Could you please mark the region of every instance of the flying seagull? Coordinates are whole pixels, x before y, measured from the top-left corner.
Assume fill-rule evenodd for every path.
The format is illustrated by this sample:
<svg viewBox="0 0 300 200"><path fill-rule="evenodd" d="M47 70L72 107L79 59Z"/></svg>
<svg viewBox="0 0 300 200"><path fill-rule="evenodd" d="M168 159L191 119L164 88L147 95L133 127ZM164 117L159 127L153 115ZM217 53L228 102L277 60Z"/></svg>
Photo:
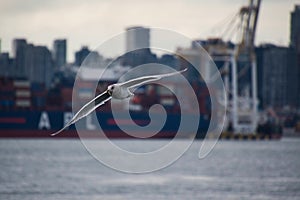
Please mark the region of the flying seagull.
<svg viewBox="0 0 300 200"><path fill-rule="evenodd" d="M186 68L183 70L165 74L144 76L130 80L126 81L126 82L109 85L106 91L100 94L83 106L73 117L62 129L50 135L54 136L58 134L74 123L86 116L88 115L96 109L107 102L108 101L113 98L116 99L125 99L134 95L131 90L142 85L159 80L163 78L176 75L184 72L188 69Z"/></svg>

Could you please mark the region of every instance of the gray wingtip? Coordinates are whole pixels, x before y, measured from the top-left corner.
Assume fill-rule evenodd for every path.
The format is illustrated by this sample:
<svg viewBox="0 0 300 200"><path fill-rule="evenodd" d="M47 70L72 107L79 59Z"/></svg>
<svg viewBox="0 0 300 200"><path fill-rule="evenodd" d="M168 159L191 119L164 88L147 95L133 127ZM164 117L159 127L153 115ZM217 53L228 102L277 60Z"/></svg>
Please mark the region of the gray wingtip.
<svg viewBox="0 0 300 200"><path fill-rule="evenodd" d="M182 73L186 71L187 71L188 68L186 68L182 70L179 72Z"/></svg>
<svg viewBox="0 0 300 200"><path fill-rule="evenodd" d="M65 129L62 129L54 133L50 134L51 137L55 136L64 130Z"/></svg>
<svg viewBox="0 0 300 200"><path fill-rule="evenodd" d="M70 124L67 124L67 125L63 127L63 128L56 132L51 134L50 136L54 136L65 130Z"/></svg>

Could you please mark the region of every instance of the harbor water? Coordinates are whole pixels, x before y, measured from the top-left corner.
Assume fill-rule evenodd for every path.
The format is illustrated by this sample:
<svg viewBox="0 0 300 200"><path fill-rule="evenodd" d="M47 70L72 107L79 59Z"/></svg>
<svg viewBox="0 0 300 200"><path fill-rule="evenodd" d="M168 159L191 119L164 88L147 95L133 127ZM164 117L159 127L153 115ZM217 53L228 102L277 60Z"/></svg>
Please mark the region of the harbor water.
<svg viewBox="0 0 300 200"><path fill-rule="evenodd" d="M142 200L151 199L262 199L300 199L300 139L283 139L279 141L220 141L209 155L202 160L198 159L198 153L200 146L200 141L195 141L189 150L178 160L170 166L156 172L138 175L122 173L106 167L91 156L79 140L75 139L0 139L0 199L14 200L21 199L25 200L44 199L67 199L78 200L86 199L90 200L97 199L113 200L120 199ZM115 142L124 147L137 148L142 152L144 148L156 147L163 144L168 140L152 140L148 141L138 140L121 140Z"/></svg>

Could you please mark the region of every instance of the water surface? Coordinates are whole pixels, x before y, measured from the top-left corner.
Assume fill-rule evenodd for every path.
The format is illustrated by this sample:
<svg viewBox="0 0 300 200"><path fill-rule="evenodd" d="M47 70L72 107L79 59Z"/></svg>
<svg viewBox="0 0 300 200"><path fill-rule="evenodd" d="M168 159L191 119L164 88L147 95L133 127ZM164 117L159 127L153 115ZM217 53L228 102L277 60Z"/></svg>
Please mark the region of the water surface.
<svg viewBox="0 0 300 200"><path fill-rule="evenodd" d="M0 199L22 199L26 200L43 199L126 199L220 199L300 199L300 139L284 139L280 141L221 141L207 158L199 160L197 156L200 144L196 141L189 150L177 161L171 166L157 172L139 175L121 173L104 166L92 157L85 149L79 140L56 140L50 139L46 140L34 139L0 139ZM164 144L167 140L153 140L149 141L135 140L115 141L124 147L135 148L141 152L146 148L150 149Z"/></svg>

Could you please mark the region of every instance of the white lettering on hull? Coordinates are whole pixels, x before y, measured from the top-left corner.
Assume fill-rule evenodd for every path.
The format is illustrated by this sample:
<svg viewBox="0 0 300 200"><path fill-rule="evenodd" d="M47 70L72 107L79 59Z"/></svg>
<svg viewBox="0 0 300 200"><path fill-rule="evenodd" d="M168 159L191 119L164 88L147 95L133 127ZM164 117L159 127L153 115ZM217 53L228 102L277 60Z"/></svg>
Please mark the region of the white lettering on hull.
<svg viewBox="0 0 300 200"><path fill-rule="evenodd" d="M39 129L49 129L47 130L51 129L51 126L48 114L46 113L48 112L42 112L41 115L38 126Z"/></svg>
<svg viewBox="0 0 300 200"><path fill-rule="evenodd" d="M86 116L86 126L87 130L95 130L96 128L95 124L92 123L92 117L93 116L90 115Z"/></svg>
<svg viewBox="0 0 300 200"><path fill-rule="evenodd" d="M64 115L64 125L66 125L73 117L73 113L71 112L65 112ZM69 130L69 127L68 128Z"/></svg>
<svg viewBox="0 0 300 200"><path fill-rule="evenodd" d="M51 125L48 113L44 111L41 114L38 125L39 130L40 129L45 129L49 130L51 129ZM87 115L89 116L86 116L86 123L85 123L87 131L88 130L96 130L96 125L94 124L92 119L93 119L91 115ZM65 112L63 115L63 123L64 125L68 123L72 118L73 117L73 113L71 112Z"/></svg>

